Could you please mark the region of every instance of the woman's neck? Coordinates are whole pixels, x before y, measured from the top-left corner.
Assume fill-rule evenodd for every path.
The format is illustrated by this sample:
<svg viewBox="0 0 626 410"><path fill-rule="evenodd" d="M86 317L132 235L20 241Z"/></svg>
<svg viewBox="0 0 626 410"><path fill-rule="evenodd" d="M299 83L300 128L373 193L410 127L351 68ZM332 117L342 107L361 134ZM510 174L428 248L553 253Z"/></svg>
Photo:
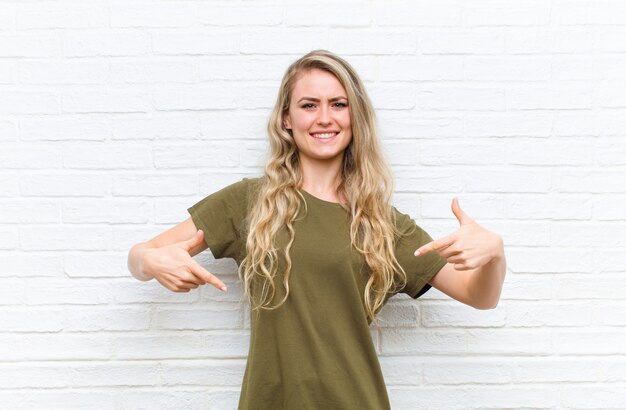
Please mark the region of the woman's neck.
<svg viewBox="0 0 626 410"><path fill-rule="evenodd" d="M305 161L301 163L303 178L302 189L317 197L334 202L344 202L346 201L338 197L337 189L340 183L341 163L333 163L326 161Z"/></svg>

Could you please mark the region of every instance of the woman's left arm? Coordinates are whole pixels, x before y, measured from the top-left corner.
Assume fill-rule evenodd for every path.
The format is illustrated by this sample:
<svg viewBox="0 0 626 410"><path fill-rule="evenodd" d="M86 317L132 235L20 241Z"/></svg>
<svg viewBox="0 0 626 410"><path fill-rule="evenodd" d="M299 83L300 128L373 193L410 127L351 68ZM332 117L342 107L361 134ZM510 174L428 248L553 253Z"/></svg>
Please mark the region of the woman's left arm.
<svg viewBox="0 0 626 410"><path fill-rule="evenodd" d="M436 251L449 262L432 278L430 283L436 288L462 302L479 309L488 309L496 307L499 300L506 271L506 263L503 240L499 235L486 229L479 225L462 210L458 204L458 198L454 198L452 202L452 210L460 224L460 228L455 232L442 238L429 242L416 250L415 255L419 256L432 251Z"/></svg>

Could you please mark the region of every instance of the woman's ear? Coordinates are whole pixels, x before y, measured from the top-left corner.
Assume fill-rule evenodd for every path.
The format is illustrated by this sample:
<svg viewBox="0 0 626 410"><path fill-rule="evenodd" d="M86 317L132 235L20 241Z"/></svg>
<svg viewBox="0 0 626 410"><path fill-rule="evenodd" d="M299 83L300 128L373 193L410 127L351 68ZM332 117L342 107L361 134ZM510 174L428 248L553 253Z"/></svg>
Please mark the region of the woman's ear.
<svg viewBox="0 0 626 410"><path fill-rule="evenodd" d="M284 115L283 113L283 123L286 129L290 130L292 128L291 126L291 122L290 118L289 113L285 113Z"/></svg>

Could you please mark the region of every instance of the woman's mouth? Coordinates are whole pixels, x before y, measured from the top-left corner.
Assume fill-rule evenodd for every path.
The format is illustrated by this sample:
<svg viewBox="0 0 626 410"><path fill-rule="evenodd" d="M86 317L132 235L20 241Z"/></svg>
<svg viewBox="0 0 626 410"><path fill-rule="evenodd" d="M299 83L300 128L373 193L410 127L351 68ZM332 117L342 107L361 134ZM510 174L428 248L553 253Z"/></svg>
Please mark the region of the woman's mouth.
<svg viewBox="0 0 626 410"><path fill-rule="evenodd" d="M325 133L311 133L310 135L314 138L321 140L328 140L334 138L337 134L338 136L338 132L329 132Z"/></svg>

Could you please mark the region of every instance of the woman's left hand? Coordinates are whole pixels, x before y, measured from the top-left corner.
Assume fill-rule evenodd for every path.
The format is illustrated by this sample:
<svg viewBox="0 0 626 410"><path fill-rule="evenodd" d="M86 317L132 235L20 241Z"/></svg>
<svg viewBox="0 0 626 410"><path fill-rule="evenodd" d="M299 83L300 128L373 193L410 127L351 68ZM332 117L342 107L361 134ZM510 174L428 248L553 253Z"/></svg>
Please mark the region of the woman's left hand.
<svg viewBox="0 0 626 410"><path fill-rule="evenodd" d="M415 255L419 256L435 250L450 263L453 263L456 270L468 270L475 269L487 264L495 258L504 254L502 238L497 234L486 229L480 226L461 209L458 203L458 197L454 197L452 203L452 210L460 224L460 228L451 234L430 242L422 246L416 250Z"/></svg>

